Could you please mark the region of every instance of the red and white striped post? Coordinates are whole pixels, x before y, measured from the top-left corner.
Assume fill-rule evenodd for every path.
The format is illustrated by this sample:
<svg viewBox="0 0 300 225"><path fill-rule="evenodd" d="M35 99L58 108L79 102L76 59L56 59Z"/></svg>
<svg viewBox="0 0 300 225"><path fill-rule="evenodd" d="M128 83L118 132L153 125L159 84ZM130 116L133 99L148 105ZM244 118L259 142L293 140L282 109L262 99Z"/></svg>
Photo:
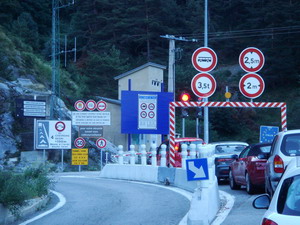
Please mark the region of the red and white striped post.
<svg viewBox="0 0 300 225"><path fill-rule="evenodd" d="M281 129L283 130L287 130L287 115L286 113L287 107L285 102L185 102L179 101L181 102L170 102L169 107L169 129L170 151L169 153L170 157L170 165L174 167L175 165L175 108L178 107L214 107L237 108L280 108L281 110Z"/></svg>

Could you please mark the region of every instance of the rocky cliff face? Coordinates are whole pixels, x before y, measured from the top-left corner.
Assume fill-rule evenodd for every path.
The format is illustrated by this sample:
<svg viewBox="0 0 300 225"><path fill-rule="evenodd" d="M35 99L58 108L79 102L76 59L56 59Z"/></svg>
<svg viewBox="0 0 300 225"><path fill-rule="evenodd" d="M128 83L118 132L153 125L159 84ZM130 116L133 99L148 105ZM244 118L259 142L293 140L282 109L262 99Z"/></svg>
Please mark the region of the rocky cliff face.
<svg viewBox="0 0 300 225"><path fill-rule="evenodd" d="M18 127L15 114L16 108L16 99L20 98L24 98L33 99L34 96L50 96L51 92L46 89L42 84L36 83L28 78L18 78L14 81L0 80L0 143L0 159L2 159L6 156L17 152L22 143L21 133L16 132L17 127ZM19 124L19 128L20 127L25 130L26 128Z"/></svg>

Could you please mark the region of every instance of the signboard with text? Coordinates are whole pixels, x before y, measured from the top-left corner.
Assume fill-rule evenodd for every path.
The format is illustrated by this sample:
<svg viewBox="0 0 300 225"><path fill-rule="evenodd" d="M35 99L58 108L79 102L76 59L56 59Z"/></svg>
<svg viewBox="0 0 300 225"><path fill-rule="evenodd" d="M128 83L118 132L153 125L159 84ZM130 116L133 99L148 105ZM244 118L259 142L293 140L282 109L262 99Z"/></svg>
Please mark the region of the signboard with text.
<svg viewBox="0 0 300 225"><path fill-rule="evenodd" d="M71 121L65 121L45 120L37 120L36 123L35 129L36 145L36 149L71 149Z"/></svg>
<svg viewBox="0 0 300 225"><path fill-rule="evenodd" d="M121 102L121 133L144 134L169 134L169 103L173 101L174 93L162 92L155 92L133 91L122 91Z"/></svg>
<svg viewBox="0 0 300 225"><path fill-rule="evenodd" d="M72 114L72 125L81 126L96 126L111 125L111 117L110 112L81 112L73 111Z"/></svg>
<svg viewBox="0 0 300 225"><path fill-rule="evenodd" d="M72 149L72 165L88 165L88 149L86 148L84 149Z"/></svg>

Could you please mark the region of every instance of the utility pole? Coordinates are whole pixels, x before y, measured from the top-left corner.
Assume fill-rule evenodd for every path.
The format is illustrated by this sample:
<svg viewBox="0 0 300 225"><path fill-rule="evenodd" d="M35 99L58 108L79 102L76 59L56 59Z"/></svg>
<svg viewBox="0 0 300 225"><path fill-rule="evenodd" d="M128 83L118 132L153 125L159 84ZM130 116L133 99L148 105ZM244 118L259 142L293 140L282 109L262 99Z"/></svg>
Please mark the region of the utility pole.
<svg viewBox="0 0 300 225"><path fill-rule="evenodd" d="M205 0L205 4L204 11L205 9L204 16L204 47L208 47L208 0ZM204 141L205 143L209 143L209 114L208 107L204 107ZM206 98L202 99L206 102L208 102L208 98Z"/></svg>
<svg viewBox="0 0 300 225"><path fill-rule="evenodd" d="M52 30L51 57L52 63L51 61L52 71L52 90L50 104L50 119L54 119L57 117L54 115L56 104L57 106L57 100L60 96L60 75L59 71L60 65L60 39L59 18L59 10L60 8L64 8L74 4L74 0L70 0L69 4L64 5L60 5L60 0L52 0Z"/></svg>

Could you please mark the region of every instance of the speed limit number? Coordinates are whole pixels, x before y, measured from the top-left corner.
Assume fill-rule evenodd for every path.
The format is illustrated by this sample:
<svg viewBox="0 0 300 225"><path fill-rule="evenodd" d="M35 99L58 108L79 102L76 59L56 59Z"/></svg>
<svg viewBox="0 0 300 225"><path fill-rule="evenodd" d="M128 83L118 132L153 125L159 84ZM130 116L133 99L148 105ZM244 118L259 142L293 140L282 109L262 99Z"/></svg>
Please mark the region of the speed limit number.
<svg viewBox="0 0 300 225"><path fill-rule="evenodd" d="M200 73L196 75L195 75L192 80L191 85L192 90L196 96L204 98L211 97L209 96L213 95L216 89L216 82L213 76L207 73Z"/></svg>

